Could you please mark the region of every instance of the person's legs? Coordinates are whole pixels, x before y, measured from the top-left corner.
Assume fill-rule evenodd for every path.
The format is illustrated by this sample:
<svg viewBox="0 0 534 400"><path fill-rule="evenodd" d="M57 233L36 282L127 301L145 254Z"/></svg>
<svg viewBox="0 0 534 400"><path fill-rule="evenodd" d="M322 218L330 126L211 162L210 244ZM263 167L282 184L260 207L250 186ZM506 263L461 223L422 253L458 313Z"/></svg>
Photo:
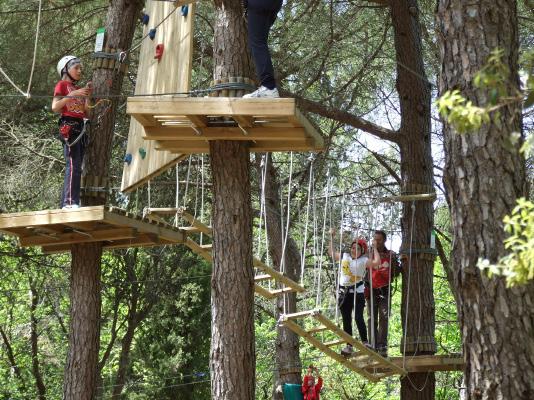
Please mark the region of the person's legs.
<svg viewBox="0 0 534 400"><path fill-rule="evenodd" d="M355 319L356 324L359 334L361 342L368 342L367 330L364 318L365 298L364 293L357 293L356 296Z"/></svg>
<svg viewBox="0 0 534 400"><path fill-rule="evenodd" d="M344 331L351 336L353 332L352 329L352 315L351 317L353 306L353 300L354 302L353 294L347 291L341 300L341 293L340 296L340 311L342 316L343 328Z"/></svg>
<svg viewBox="0 0 534 400"><path fill-rule="evenodd" d="M368 320L368 337L372 346L376 349L377 337L376 338L377 331L377 325L378 321L377 320L378 314L376 289L370 289L370 294L367 300ZM371 303L371 295L373 299Z"/></svg>
<svg viewBox="0 0 534 400"><path fill-rule="evenodd" d="M265 10L253 7L249 7L247 15L248 21L248 40L250 48L255 64L257 75L261 85L271 90L277 86L274 78L274 70L270 53L268 46L268 41L269 31L272 25L273 20L272 11Z"/></svg>
<svg viewBox="0 0 534 400"><path fill-rule="evenodd" d="M84 149L83 140L80 140L69 147L65 142L63 145L64 155L66 162L63 193L62 194L61 207L67 206L80 205L80 191L81 181L82 165L84 153ZM69 138L69 143L73 143L80 134L82 129L81 125L75 124L71 130L71 135Z"/></svg>
<svg viewBox="0 0 534 400"><path fill-rule="evenodd" d="M388 321L388 303L390 291L389 285L379 289L379 295L377 300L378 306L378 318L379 316L377 339L377 349L382 350L385 354L387 351Z"/></svg>

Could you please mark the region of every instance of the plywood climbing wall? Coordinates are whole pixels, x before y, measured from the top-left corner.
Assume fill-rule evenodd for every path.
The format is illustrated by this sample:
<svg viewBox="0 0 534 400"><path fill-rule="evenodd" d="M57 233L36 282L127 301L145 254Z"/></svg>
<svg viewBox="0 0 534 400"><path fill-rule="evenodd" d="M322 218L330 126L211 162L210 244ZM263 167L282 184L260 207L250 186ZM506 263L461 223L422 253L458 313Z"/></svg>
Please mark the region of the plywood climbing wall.
<svg viewBox="0 0 534 400"><path fill-rule="evenodd" d="M149 31L163 21L156 29L156 33L154 39L147 38L143 40L140 50L140 56L135 91L135 95L178 93L190 91L193 45L193 32L195 9L195 3L188 4L187 16L182 16L181 2L172 2L147 0L145 12L149 17L149 22L144 28L144 36L148 35ZM131 163L124 163L121 191L127 192L132 190L171 167L183 157L179 154L172 154L166 151L158 151L154 150L155 142L143 140L144 128L139 122L131 118L126 155L131 155ZM156 51L156 47L159 43L164 45L163 55L160 61L154 58Z"/></svg>

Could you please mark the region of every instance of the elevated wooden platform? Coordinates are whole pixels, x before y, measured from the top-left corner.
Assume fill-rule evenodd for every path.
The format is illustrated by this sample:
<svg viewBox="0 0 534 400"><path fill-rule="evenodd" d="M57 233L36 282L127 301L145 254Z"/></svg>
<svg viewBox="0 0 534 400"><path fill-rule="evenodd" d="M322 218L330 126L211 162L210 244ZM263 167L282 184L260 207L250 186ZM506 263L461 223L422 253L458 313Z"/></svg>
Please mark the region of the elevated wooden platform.
<svg viewBox="0 0 534 400"><path fill-rule="evenodd" d="M155 141L155 150L166 150L172 153L182 154L209 153L209 141L218 140L230 140L249 141L252 152L299 151L319 151L324 149L323 138L296 106L295 100L291 98L263 99L252 99L217 97L207 98L189 98L169 96L141 96L128 98L127 113L144 126L144 140Z"/></svg>
<svg viewBox="0 0 534 400"><path fill-rule="evenodd" d="M407 371L397 364L381 356L377 353L369 349L349 335L327 318L318 310L313 310L289 314L281 316L280 323L287 327L310 343L311 345L320 350L329 357L342 364L351 370L374 382L376 382L383 378L393 375L406 375ZM355 351L351 357L342 356L339 351L334 349L346 344L350 343ZM331 339L327 342L323 342L317 334L325 332ZM304 328L306 319L317 325L310 329ZM295 323L296 320L303 320L302 324Z"/></svg>
<svg viewBox="0 0 534 400"><path fill-rule="evenodd" d="M465 362L463 358L460 354L452 354L450 355L430 355L408 356L404 359L403 357L391 357L389 360L402 368L403 364L407 372L426 372L449 371L462 371L465 367Z"/></svg>
<svg viewBox="0 0 534 400"><path fill-rule="evenodd" d="M93 207L83 207L73 210L49 210L4 214L0 214L0 231L10 235L17 236L22 247L41 246L44 253L56 253L70 251L71 246L82 243L97 242L103 242L104 248L109 249L137 247L145 247L184 243L187 235L181 230L170 225L154 221L131 214L117 208L108 208L104 206L95 206Z"/></svg>
<svg viewBox="0 0 534 400"><path fill-rule="evenodd" d="M254 258L253 262L254 267L262 271L262 275L255 276L255 292L260 295L268 299L276 298L278 295L290 292L296 292L301 293L305 291L303 287L278 271L268 266L258 259ZM157 221L161 221L161 216L178 215L190 224L189 226L183 226L179 228L182 231L192 234L202 233L210 237L212 236L212 229L198 220L192 215L181 208L149 208L145 209L146 218L153 218ZM191 250L210 262L212 262L212 244L201 245L190 237L188 237L185 243ZM272 281L274 286L279 285L278 289L269 289L260 284L267 281Z"/></svg>

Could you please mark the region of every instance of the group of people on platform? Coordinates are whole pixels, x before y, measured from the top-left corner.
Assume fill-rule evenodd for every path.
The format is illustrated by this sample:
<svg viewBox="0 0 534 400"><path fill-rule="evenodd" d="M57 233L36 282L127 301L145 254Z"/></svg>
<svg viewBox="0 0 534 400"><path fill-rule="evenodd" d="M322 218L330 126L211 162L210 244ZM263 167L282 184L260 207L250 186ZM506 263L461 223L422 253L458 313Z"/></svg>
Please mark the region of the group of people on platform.
<svg viewBox="0 0 534 400"><path fill-rule="evenodd" d="M350 335L353 336L352 321L352 314L354 310L354 318L361 342L368 347L376 351L383 356L387 356L388 321L391 296L391 282L400 270L399 262L396 254L385 246L387 236L384 231L378 229L374 232L371 249L368 248L367 240L358 237L352 241L349 252L335 252L334 247L334 235L335 231L331 228L329 251L332 258L339 263L338 288L337 298L343 324L343 330ZM348 343L340 352L344 355L350 355L353 351L352 345ZM364 310L367 305L368 312L367 327L364 317Z"/></svg>

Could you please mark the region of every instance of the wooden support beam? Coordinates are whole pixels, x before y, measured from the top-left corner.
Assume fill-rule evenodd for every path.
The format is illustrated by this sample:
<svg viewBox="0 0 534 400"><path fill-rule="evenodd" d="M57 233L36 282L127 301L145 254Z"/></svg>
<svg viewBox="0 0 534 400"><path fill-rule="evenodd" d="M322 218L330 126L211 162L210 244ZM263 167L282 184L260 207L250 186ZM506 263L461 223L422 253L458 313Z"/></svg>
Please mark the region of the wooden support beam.
<svg viewBox="0 0 534 400"><path fill-rule="evenodd" d="M51 237L37 235L24 237L19 239L21 247L54 245L60 245L95 242L116 240L123 239L131 239L136 237L136 230L132 228L117 228L95 231L93 231L85 235L77 232L66 233Z"/></svg>
<svg viewBox="0 0 534 400"><path fill-rule="evenodd" d="M254 127L246 128L246 134L238 127L203 127L200 135L189 127L176 126L167 126L163 127L145 128L144 140L157 140L160 148L171 148L176 147L183 142L191 142L221 140L256 141L274 142L289 141L299 143L307 143L310 139L303 128L281 127L276 128L268 127Z"/></svg>
<svg viewBox="0 0 534 400"><path fill-rule="evenodd" d="M324 326L317 326L319 327L312 328L306 331L306 332L310 334L314 334L326 331L327 330L329 329Z"/></svg>
<svg viewBox="0 0 534 400"><path fill-rule="evenodd" d="M324 342L323 344L326 346L331 347L338 346L346 343L345 342L344 340L337 339L339 340L328 341L330 342Z"/></svg>
<svg viewBox="0 0 534 400"><path fill-rule="evenodd" d="M275 279L270 275L266 274L264 275L259 275L254 277L255 282L260 282L268 280L272 280Z"/></svg>
<svg viewBox="0 0 534 400"><path fill-rule="evenodd" d="M424 201L435 201L437 197L435 193L428 193L424 194L410 194L385 197L378 200L381 202L401 202Z"/></svg>
<svg viewBox="0 0 534 400"><path fill-rule="evenodd" d="M208 121L207 117L199 115L186 115L186 117L192 124L194 126L198 128L206 128L208 125Z"/></svg>
<svg viewBox="0 0 534 400"><path fill-rule="evenodd" d="M445 371L463 371L465 364L464 358L458 354L453 354L451 355L427 355L400 357L391 357L389 360L399 366L405 365L404 368L409 372L422 372Z"/></svg>

